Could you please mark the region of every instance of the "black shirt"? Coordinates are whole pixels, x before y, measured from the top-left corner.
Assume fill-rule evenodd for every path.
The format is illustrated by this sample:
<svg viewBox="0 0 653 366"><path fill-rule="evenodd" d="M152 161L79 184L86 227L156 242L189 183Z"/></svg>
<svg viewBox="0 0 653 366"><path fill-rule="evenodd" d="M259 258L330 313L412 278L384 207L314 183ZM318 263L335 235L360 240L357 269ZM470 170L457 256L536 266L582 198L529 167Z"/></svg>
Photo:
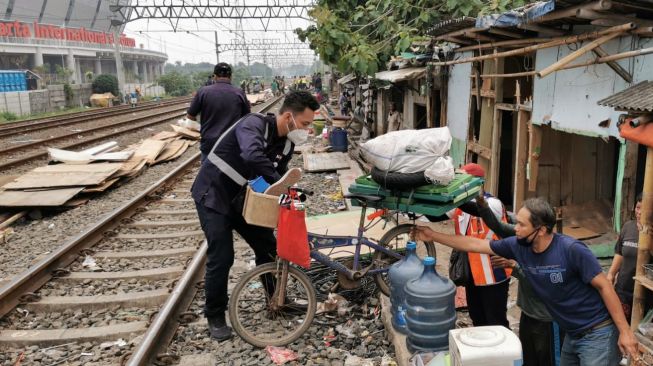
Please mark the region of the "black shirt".
<svg viewBox="0 0 653 366"><path fill-rule="evenodd" d="M634 282L633 278L635 274L636 267L639 233L636 221L632 220L625 223L622 229L615 247L615 253L624 256L615 285L615 289L622 303L628 304L632 303L634 287Z"/></svg>
<svg viewBox="0 0 653 366"><path fill-rule="evenodd" d="M207 154L215 143L220 135L234 123L243 116L250 112L250 106L244 93L241 89L234 87L230 82L219 80L213 84L200 88L187 111L189 115L194 116L201 115L200 128L201 139L200 144L200 149L202 153Z"/></svg>

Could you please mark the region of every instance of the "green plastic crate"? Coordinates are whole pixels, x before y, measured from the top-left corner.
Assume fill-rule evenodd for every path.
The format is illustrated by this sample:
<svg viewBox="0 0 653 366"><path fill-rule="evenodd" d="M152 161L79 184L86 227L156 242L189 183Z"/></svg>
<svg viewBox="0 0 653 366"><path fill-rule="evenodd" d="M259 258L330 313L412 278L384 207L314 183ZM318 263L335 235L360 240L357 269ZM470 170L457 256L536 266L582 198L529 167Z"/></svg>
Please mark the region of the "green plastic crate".
<svg viewBox="0 0 653 366"><path fill-rule="evenodd" d="M416 188L414 193L427 194L440 194L447 193L451 194L464 184L475 179L480 179L464 173L456 173L454 179L447 186L435 185L427 185ZM355 181L357 185L368 187L377 189L382 187L377 183L368 175L364 175L357 178Z"/></svg>
<svg viewBox="0 0 653 366"><path fill-rule="evenodd" d="M463 184L458 184L458 187L448 193L424 193L417 190L413 192L407 191L390 191L383 189L378 185L375 187L368 185L356 183L351 185L349 188L349 193L369 195L376 195L386 197L390 197L399 195L406 198L413 198L420 200L431 202L437 202L444 203L456 201L456 198L467 193L468 194L472 191L478 192L478 188L483 184L483 180L479 178L473 177Z"/></svg>
<svg viewBox="0 0 653 366"><path fill-rule="evenodd" d="M396 201L389 201L385 199L381 201L373 202L368 203L368 207L377 208L385 208L393 210L398 210L406 212L411 212L419 214L435 216L441 216L467 202L475 198L480 190L480 186L474 189L475 192L470 191L463 197L461 197L456 201L444 204L436 203L432 202L416 201L412 204L402 203L397 204ZM360 206L359 202L353 198L352 203L353 206Z"/></svg>

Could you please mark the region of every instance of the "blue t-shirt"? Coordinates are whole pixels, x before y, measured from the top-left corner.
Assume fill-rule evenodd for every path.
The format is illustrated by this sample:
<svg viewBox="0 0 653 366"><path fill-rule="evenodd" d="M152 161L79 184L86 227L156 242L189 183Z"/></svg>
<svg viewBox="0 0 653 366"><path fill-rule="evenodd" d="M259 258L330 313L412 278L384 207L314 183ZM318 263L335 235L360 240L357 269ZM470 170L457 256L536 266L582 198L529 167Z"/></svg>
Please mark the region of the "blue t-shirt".
<svg viewBox="0 0 653 366"><path fill-rule="evenodd" d="M597 259L585 244L566 235L554 234L553 240L548 248L542 253L533 253L532 248L519 245L515 236L491 242L490 246L493 252L503 257L516 260L522 268L525 275L535 292L542 300L556 322L567 332L574 335L586 330L610 317L609 313L598 291L590 283L592 279L602 271Z"/></svg>

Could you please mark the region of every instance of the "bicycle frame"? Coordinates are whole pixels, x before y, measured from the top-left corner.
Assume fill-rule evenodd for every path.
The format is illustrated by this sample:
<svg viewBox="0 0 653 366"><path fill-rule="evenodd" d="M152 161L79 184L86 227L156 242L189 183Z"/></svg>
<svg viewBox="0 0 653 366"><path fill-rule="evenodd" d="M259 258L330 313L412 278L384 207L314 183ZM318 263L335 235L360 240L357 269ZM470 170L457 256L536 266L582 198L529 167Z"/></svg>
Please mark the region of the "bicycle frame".
<svg viewBox="0 0 653 366"><path fill-rule="evenodd" d="M363 245L398 259L402 259L401 255L363 236L366 230L364 225L365 217L366 207L361 207L361 216L357 236L348 236L308 233L308 241L311 249L310 254L312 258L326 266L344 274L351 280L356 280L367 274L373 274L383 272L387 272L387 268L383 269L373 269L362 272L360 270L360 263L361 249ZM352 269L350 269L326 255L320 252L320 249L331 249L348 246L355 246Z"/></svg>

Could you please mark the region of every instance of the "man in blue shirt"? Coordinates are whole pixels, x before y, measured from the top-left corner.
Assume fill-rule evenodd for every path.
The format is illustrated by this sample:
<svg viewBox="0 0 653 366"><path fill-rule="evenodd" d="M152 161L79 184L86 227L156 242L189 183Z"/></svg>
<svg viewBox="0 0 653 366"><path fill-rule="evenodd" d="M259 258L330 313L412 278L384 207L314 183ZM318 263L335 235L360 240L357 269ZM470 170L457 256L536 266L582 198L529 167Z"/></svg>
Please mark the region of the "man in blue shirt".
<svg viewBox="0 0 653 366"><path fill-rule="evenodd" d="M196 121L197 115L201 115L200 128L200 132L201 138L200 142L201 160L203 161L218 138L235 122L242 117L250 112L250 105L244 92L231 84L231 75L232 73L230 65L226 63L218 63L214 69L214 83L200 88L187 111L187 118Z"/></svg>
<svg viewBox="0 0 653 366"><path fill-rule="evenodd" d="M320 106L309 92L294 92L287 95L277 115L252 113L239 120L216 141L203 162L191 189L200 222L208 243L205 283L205 293L206 297L204 313L208 320L211 337L219 341L231 338L231 330L226 324L225 313L228 301L227 289L230 269L234 261L233 230L237 231L253 249L257 266L273 261L276 255L276 242L272 229L247 224L242 215L242 192L248 180L261 176L269 183L274 183L282 179L296 144L301 144L308 136L308 129L313 121L315 111Z"/></svg>
<svg viewBox="0 0 653 366"><path fill-rule="evenodd" d="M549 204L541 199L528 199L517 215L516 236L494 241L438 233L427 227L419 226L415 228L414 235L417 240L427 240L439 242L458 250L492 254L517 261L534 291L542 300L552 316L567 333L562 349L560 366L613 366L619 364L621 353L630 355L633 359L638 360L638 343L624 316L618 297L595 257L585 244L571 237L552 232L555 222L555 214Z"/></svg>

